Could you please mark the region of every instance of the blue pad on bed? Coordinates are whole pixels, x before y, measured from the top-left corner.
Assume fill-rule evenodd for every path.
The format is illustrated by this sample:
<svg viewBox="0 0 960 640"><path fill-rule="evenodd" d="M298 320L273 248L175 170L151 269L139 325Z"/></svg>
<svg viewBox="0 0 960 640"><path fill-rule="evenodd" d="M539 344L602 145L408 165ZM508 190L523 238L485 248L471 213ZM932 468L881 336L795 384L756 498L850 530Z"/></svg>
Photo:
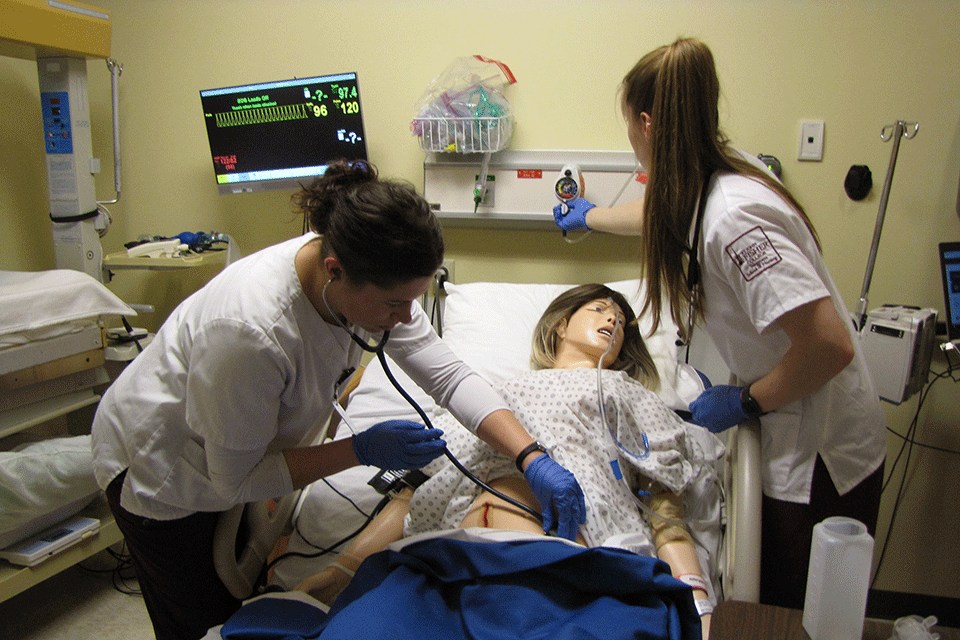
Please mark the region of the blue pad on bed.
<svg viewBox="0 0 960 640"><path fill-rule="evenodd" d="M660 638L665 640L700 639L701 627L690 588L671 576L667 563L613 548L584 548L547 540L484 543L441 538L409 544L400 551L384 551L368 558L331 609L329 621L320 638L467 638L482 640L509 637L532 637L558 640Z"/></svg>
<svg viewBox="0 0 960 640"><path fill-rule="evenodd" d="M307 640L317 638L322 631L328 615L320 609L304 602L288 599L264 597L250 602L241 607L223 626L220 633L223 640Z"/></svg>

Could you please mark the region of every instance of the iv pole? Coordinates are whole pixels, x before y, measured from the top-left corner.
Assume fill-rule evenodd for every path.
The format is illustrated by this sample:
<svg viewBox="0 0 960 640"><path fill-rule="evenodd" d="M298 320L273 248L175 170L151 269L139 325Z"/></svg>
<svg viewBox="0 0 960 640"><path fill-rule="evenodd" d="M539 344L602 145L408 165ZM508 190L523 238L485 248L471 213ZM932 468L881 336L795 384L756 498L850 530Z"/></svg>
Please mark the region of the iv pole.
<svg viewBox="0 0 960 640"><path fill-rule="evenodd" d="M103 201L98 201L98 205L113 204L118 203L121 195L121 163L120 146L119 123L119 101L118 82L124 66L114 59L109 58L105 61L111 74L111 89L113 124L114 175L114 184L116 195L113 200Z"/></svg>
<svg viewBox="0 0 960 640"><path fill-rule="evenodd" d="M870 252L865 275L855 317L857 331L862 330L866 322L867 296L871 282L893 176L900 144L902 138L912 139L917 135L920 123L898 120L896 123L884 126L881 131L881 141L886 142L893 140L893 145L885 182L882 193Z"/></svg>

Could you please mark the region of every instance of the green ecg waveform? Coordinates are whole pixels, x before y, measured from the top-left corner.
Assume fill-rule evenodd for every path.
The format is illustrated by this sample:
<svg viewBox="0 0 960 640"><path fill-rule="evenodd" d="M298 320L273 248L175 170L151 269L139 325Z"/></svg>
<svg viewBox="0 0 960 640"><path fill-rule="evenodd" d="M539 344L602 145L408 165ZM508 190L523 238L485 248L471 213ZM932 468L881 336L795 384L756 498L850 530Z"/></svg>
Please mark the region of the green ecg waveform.
<svg viewBox="0 0 960 640"><path fill-rule="evenodd" d="M304 103L290 105L262 107L231 112L223 112L214 114L217 128L277 122L308 118L308 106Z"/></svg>

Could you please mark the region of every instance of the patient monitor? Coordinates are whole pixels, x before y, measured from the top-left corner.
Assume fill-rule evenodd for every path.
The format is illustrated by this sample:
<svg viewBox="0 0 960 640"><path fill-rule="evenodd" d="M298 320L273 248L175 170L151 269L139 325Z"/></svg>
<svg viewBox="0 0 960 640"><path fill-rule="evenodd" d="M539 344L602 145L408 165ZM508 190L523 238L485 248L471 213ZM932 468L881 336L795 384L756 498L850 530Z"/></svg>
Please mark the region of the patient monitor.
<svg viewBox="0 0 960 640"><path fill-rule="evenodd" d="M324 173L328 165L335 160L368 160L357 73L339 74L251 84L199 91L218 191L222 194L245 193L270 189L295 189Z"/></svg>

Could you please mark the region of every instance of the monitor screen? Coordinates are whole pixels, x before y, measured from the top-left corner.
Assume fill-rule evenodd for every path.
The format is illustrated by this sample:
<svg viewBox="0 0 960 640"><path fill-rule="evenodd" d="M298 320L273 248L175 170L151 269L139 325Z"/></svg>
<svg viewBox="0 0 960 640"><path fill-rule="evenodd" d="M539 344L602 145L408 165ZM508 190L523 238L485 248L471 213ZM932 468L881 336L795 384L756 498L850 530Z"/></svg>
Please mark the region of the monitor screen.
<svg viewBox="0 0 960 640"><path fill-rule="evenodd" d="M330 162L340 159L367 160L359 90L356 72L205 90L200 93L216 180L220 194L241 193L273 189L295 189L323 173Z"/></svg>
<svg viewBox="0 0 960 640"><path fill-rule="evenodd" d="M939 244L942 282L944 291L946 324L949 340L960 340L960 242L946 242Z"/></svg>

